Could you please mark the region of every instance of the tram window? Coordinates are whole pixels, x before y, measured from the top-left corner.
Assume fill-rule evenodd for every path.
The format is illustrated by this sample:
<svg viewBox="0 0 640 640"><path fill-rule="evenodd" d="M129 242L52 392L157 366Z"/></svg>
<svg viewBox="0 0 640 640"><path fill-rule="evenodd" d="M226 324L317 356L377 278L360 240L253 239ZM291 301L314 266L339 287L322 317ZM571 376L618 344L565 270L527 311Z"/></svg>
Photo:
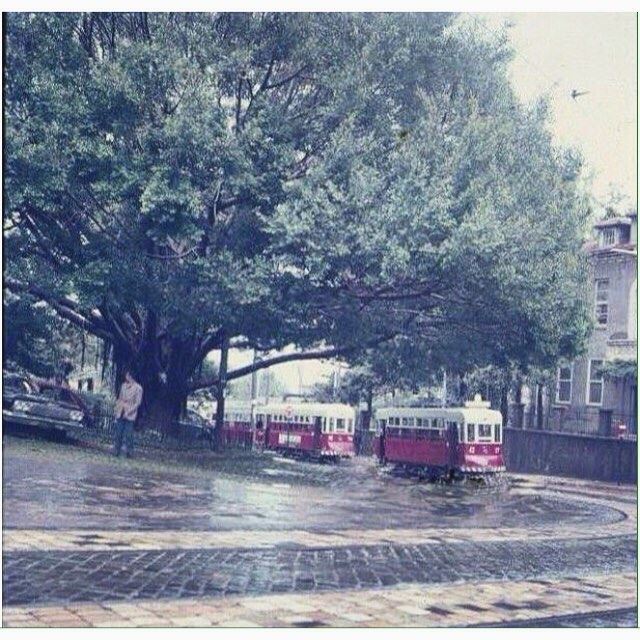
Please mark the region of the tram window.
<svg viewBox="0 0 640 640"><path fill-rule="evenodd" d="M332 432L334 431L334 420L331 416L331 418L329 418L329 431Z"/></svg>
<svg viewBox="0 0 640 640"><path fill-rule="evenodd" d="M478 439L491 439L491 424L478 424Z"/></svg>
<svg viewBox="0 0 640 640"><path fill-rule="evenodd" d="M471 423L470 423L468 424L467 425L467 442L474 442L475 440L475 424Z"/></svg>
<svg viewBox="0 0 640 640"><path fill-rule="evenodd" d="M408 418L404 417L402 419L402 425L404 426L408 425Z"/></svg>
<svg viewBox="0 0 640 640"><path fill-rule="evenodd" d="M344 431L345 429L345 420L343 419L337 418L336 421L336 431Z"/></svg>
<svg viewBox="0 0 640 640"><path fill-rule="evenodd" d="M495 424L494 439L495 442L497 443L501 442L501 425L499 424Z"/></svg>

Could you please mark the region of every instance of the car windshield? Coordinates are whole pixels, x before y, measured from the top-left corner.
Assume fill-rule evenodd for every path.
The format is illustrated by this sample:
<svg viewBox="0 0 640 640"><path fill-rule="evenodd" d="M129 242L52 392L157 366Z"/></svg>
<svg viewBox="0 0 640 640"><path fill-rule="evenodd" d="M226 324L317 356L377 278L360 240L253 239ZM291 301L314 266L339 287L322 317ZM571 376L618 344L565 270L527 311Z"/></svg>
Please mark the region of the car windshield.
<svg viewBox="0 0 640 640"><path fill-rule="evenodd" d="M76 406L78 404L75 400L70 392L66 389L54 387L49 387L41 389L41 395L57 402L61 402L72 405Z"/></svg>

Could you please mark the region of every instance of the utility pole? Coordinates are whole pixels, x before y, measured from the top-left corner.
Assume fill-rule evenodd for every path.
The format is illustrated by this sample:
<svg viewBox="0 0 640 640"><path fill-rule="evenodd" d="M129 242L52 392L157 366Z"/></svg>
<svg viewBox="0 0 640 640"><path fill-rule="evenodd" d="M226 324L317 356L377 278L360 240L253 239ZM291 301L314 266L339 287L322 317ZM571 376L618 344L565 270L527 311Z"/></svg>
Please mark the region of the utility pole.
<svg viewBox="0 0 640 640"><path fill-rule="evenodd" d="M257 376L258 372L254 370L251 375L251 422L253 426L255 422L255 408L257 396L258 387L257 382ZM253 355L253 364L255 365L258 361L257 357L257 353L254 348Z"/></svg>
<svg viewBox="0 0 640 640"><path fill-rule="evenodd" d="M264 373L263 379L265 384L265 404L269 404L270 390L271 374L269 370L267 369Z"/></svg>
<svg viewBox="0 0 640 640"><path fill-rule="evenodd" d="M446 407L447 401L447 375L446 370L444 370L443 375L442 396L442 407Z"/></svg>
<svg viewBox="0 0 640 640"><path fill-rule="evenodd" d="M229 340L225 332L222 339L221 355L218 378L218 383L216 389L216 414L213 438L213 449L218 450L221 448L224 423L224 403L226 384L228 362Z"/></svg>

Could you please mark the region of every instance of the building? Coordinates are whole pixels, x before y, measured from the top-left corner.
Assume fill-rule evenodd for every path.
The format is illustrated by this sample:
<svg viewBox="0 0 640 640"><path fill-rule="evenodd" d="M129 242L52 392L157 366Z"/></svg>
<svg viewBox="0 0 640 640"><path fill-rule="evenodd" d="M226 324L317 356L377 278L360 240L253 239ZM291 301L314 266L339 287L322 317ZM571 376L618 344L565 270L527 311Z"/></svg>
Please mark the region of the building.
<svg viewBox="0 0 640 640"><path fill-rule="evenodd" d="M109 362L103 363L105 346L103 340L91 334L80 334L77 342L74 346L71 362L72 368L68 378L71 387L80 391L97 392L110 391L111 381L111 366Z"/></svg>
<svg viewBox="0 0 640 640"><path fill-rule="evenodd" d="M621 424L631 433L637 433L637 280L637 213L621 217L612 217L595 223L595 239L584 248L588 253L592 308L594 326L585 355L559 368L549 428L596 433L603 435L616 435Z"/></svg>

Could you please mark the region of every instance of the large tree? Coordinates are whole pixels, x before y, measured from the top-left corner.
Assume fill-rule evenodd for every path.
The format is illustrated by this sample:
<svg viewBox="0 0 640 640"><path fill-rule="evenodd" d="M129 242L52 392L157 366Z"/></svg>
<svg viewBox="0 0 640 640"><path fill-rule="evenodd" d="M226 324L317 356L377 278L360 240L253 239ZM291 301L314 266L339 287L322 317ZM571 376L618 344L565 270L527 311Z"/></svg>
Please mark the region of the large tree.
<svg viewBox="0 0 640 640"><path fill-rule="evenodd" d="M145 388L144 418L168 425L189 392L221 382L219 374L199 376L202 361L210 351L245 345L267 353L293 343L303 350L297 354L275 355L225 374L226 381L289 359L351 354L403 334L421 340L435 359L447 359L446 344L475 362L496 357L536 360L574 347L583 333L576 252L583 208L576 194L577 160L554 149L544 128L545 112L521 107L510 92L504 68L509 53L504 40L462 30L451 14L19 14L7 18L5 82L5 211L6 285L15 292L44 300L61 316L110 342L117 366L132 365Z"/></svg>

